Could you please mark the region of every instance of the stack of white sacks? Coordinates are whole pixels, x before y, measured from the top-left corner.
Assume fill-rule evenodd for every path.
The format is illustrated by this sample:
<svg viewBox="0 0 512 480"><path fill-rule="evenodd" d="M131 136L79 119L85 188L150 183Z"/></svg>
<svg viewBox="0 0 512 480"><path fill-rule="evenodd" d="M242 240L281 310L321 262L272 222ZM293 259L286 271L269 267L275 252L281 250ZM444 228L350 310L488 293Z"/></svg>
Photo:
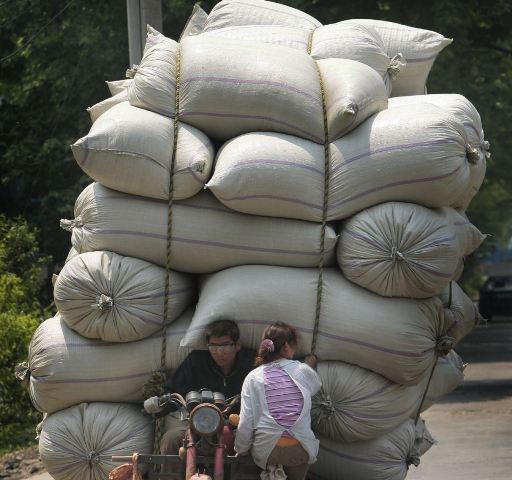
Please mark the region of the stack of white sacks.
<svg viewBox="0 0 512 480"><path fill-rule="evenodd" d="M40 325L30 347L30 391L35 407L47 413L40 437L40 456L54 479L103 479L112 466L111 455L152 452L153 422L141 412L144 385L160 367L166 267L171 267L165 368L171 372L193 348L203 348L204 325L221 317L238 321L243 346L257 348L263 328L274 321L285 321L300 330L302 354L311 350L314 337L323 389L313 401L312 422L321 443L318 460L310 470L315 479L361 479L405 479L408 467L434 442L417 414L463 381L463 361L449 348L472 329L479 314L457 283L464 257L474 251L484 238L463 213L482 183L488 147L476 109L461 95L425 95L425 82L435 57L450 41L437 33L380 21L350 20L324 26L304 13L279 4L257 0L223 0L207 15L197 8L179 44L150 28L143 58L132 79L109 83L113 96L90 109L93 124L89 134L71 146L78 164L94 180L77 199L74 219L61 222L71 232L72 250L55 284L55 301L60 314ZM166 258L170 163L174 162L171 256ZM176 106L178 110L177 145L174 149Z"/></svg>

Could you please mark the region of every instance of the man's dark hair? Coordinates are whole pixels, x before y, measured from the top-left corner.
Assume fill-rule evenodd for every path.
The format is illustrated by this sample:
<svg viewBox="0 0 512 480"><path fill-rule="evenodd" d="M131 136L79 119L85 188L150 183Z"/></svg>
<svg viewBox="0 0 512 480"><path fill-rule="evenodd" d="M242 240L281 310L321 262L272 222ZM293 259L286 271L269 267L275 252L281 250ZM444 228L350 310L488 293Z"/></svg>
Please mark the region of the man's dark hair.
<svg viewBox="0 0 512 480"><path fill-rule="evenodd" d="M208 325L205 331L206 341L208 342L212 336L220 337L224 336L228 336L235 342L239 341L240 333L238 326L234 321L228 320L216 320Z"/></svg>

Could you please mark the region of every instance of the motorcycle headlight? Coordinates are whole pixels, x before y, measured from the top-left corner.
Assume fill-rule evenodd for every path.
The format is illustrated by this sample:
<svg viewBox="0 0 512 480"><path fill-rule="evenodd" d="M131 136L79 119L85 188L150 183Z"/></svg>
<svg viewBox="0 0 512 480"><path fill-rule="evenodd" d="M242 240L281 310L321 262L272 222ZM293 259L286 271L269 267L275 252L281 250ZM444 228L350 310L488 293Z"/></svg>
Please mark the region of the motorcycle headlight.
<svg viewBox="0 0 512 480"><path fill-rule="evenodd" d="M223 421L222 414L216 406L211 404L200 404L191 411L190 418L190 426L193 432L201 436L207 436L212 435L220 431L223 426Z"/></svg>

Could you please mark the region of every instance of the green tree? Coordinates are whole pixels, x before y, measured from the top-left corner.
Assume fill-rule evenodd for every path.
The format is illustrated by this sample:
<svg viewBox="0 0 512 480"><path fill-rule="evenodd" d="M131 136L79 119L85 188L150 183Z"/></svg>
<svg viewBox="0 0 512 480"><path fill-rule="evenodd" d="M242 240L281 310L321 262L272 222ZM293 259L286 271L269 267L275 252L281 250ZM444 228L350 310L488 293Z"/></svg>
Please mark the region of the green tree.
<svg viewBox="0 0 512 480"><path fill-rule="evenodd" d="M27 347L33 334L45 312L38 299L44 275L43 271L50 259L40 253L37 243L37 232L29 227L26 221L20 218L10 220L4 215L0 215L0 330L2 334L0 338L0 422L3 426L0 430L0 451L7 450L27 443L34 435L34 425L39 416L32 407L27 391L20 383L14 374L15 365L27 359Z"/></svg>

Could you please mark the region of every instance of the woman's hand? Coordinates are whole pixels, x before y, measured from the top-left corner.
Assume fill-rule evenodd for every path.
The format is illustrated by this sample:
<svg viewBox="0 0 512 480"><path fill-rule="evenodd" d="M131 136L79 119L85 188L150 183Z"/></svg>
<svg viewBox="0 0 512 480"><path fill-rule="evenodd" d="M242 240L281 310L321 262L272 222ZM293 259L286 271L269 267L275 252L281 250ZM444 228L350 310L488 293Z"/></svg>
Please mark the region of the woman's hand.
<svg viewBox="0 0 512 480"><path fill-rule="evenodd" d="M312 353L308 353L304 358L304 362L312 368L316 370L317 365L318 361L318 357L314 354Z"/></svg>

